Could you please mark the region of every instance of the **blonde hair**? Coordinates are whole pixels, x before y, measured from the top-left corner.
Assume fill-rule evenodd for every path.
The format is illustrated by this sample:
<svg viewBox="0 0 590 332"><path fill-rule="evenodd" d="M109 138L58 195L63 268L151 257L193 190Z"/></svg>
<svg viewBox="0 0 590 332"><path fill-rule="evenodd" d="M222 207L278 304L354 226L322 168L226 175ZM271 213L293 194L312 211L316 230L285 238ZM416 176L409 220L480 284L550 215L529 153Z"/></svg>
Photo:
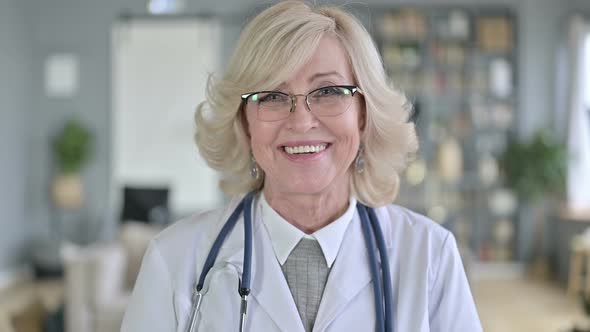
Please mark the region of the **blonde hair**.
<svg viewBox="0 0 590 332"><path fill-rule="evenodd" d="M195 115L196 129L195 140L202 156L209 166L223 173L220 187L228 195L243 193L262 188L264 181L264 173L255 180L250 174L252 166L251 149L245 128L240 95L246 92L273 89L286 81L311 58L322 36L328 32L338 37L347 52L356 83L363 92L366 113L364 132L360 140L364 147L365 169L361 174L351 169L351 191L359 201L373 207L381 206L393 202L399 190L400 174L404 169L410 157L417 151L418 145L414 125L408 122L411 106L405 97L389 83L379 54L368 32L356 18L338 7L330 6L311 6L301 1L284 1L264 10L249 23L241 34L224 76L218 82L210 77L207 90L207 100L198 105Z"/></svg>

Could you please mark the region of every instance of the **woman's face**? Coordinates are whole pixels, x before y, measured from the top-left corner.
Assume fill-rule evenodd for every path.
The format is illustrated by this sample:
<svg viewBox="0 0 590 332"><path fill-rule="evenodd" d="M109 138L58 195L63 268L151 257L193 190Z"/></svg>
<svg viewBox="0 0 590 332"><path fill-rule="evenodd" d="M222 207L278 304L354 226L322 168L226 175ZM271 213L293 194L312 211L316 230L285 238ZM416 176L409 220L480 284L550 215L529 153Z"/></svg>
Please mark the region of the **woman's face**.
<svg viewBox="0 0 590 332"><path fill-rule="evenodd" d="M265 187L275 193L290 194L318 194L334 189L347 191L349 182L349 168L357 153L364 120L362 98L357 92L352 99L352 103L345 112L336 116L317 116L308 110L303 96L298 96L296 107L285 120L269 122L259 120L255 109L247 108L246 117L252 150L257 163L265 172ZM317 88L333 85L354 85L353 75L344 48L335 36L324 36L309 62L289 80L274 90L292 94L306 94ZM297 153L297 147L320 147L320 152Z"/></svg>

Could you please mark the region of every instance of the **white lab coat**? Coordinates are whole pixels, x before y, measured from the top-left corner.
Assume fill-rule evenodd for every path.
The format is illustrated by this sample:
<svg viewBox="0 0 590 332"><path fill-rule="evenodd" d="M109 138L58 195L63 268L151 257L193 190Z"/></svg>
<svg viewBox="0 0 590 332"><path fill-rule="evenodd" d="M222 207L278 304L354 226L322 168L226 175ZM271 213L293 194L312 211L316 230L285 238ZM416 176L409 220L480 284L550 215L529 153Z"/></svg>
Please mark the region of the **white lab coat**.
<svg viewBox="0 0 590 332"><path fill-rule="evenodd" d="M397 332L435 331L440 332L477 332L482 330L454 238L451 233L425 217L398 206L390 205L376 210L389 252L394 301L394 325ZM194 216L174 224L155 238L146 252L121 331L128 332L143 331L185 331L191 307L191 288L198 277L211 246L219 231L239 201L235 199L224 208ZM328 278L317 316L313 331L375 331L375 310L371 275L368 263L368 256L358 214L354 215ZM273 251L272 244L265 227L255 209L253 221L253 244L251 294L249 298L245 331L272 331L305 332L287 283ZM237 331L239 323L240 298L237 291L242 269L243 253L243 224L240 220L225 242L214 265L205 280L203 301L198 318L198 331Z"/></svg>

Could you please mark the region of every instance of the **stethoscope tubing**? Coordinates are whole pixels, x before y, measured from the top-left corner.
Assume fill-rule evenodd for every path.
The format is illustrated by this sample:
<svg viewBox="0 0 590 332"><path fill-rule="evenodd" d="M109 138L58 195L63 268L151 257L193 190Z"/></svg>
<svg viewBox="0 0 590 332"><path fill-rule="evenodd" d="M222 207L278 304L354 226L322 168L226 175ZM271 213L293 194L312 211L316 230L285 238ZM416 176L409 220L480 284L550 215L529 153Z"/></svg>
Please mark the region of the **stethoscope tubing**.
<svg viewBox="0 0 590 332"><path fill-rule="evenodd" d="M376 322L376 332L393 332L393 295L387 250L383 234L377 217L373 209L357 202L357 208L361 221L363 232L369 255L369 265L374 282L373 287L375 300ZM244 328L247 309L247 299L250 293L252 250L252 203L255 192L249 192L233 211L214 242L206 260L198 281L193 290L193 304L191 309L187 331L192 332L196 331L196 320L202 300L202 290L206 276L214 264L223 243L238 221L240 214L244 213L244 255L242 276L238 288L238 292L241 298L240 321L239 331L243 332ZM381 274L378 273L378 262L375 252L375 246L379 252L381 264Z"/></svg>
<svg viewBox="0 0 590 332"><path fill-rule="evenodd" d="M248 296L250 292L251 272L252 250L252 202L254 194L255 193L251 192L245 197L244 202L244 233L245 238L244 245L244 257L242 278L240 288L240 296Z"/></svg>
<svg viewBox="0 0 590 332"><path fill-rule="evenodd" d="M376 331L385 331L384 323L385 321L383 303L383 293L381 277L378 271L378 266L375 254L375 248L376 250L375 241L371 233L372 223L368 222L368 217L366 209L361 204L357 205L357 210L360 216L361 224L369 258L369 265L371 273L373 277L373 287L375 307L376 317Z"/></svg>
<svg viewBox="0 0 590 332"><path fill-rule="evenodd" d="M239 218L240 214L244 211L244 261L242 277L238 288L238 292L241 297L240 332L244 331L244 326L247 307L247 299L250 292L251 261L252 251L252 237L251 210L253 195L255 193L248 193L245 197L238 205L232 213L222 228L218 236L214 242L205 262L201 275L199 277L198 283L194 286L192 304L189 321L187 327L187 331L192 332L196 331L196 318L198 314L202 300L202 290L206 276L212 267L224 241L229 234L233 229Z"/></svg>
<svg viewBox="0 0 590 332"><path fill-rule="evenodd" d="M243 210L244 202L245 201L241 201L238 205L222 228L218 236L214 242L212 246L204 264L203 269L196 286L196 291L200 292L202 290L206 276L214 264L215 260L224 241L227 236L231 231L237 222L238 219Z"/></svg>
<svg viewBox="0 0 590 332"><path fill-rule="evenodd" d="M393 293L391 273L387 248L384 235L375 212L372 208L365 207L368 212L370 221L373 227L373 232L375 236L380 256L382 274L383 280L382 278L384 293L385 317L385 331L392 332L394 328L393 325L394 321L393 300Z"/></svg>

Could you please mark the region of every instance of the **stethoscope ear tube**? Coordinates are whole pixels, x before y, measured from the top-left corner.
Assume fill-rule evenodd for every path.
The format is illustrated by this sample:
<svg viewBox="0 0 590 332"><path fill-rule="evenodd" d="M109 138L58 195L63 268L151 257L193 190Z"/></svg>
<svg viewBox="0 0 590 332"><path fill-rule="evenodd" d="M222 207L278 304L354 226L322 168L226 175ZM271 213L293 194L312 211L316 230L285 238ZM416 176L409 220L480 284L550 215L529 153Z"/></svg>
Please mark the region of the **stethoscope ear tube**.
<svg viewBox="0 0 590 332"><path fill-rule="evenodd" d="M191 309L187 331L190 332L195 332L196 330L196 318L201 304L202 298L202 294L198 289L197 291L196 286L195 286L193 290L193 297L192 299L193 303Z"/></svg>

